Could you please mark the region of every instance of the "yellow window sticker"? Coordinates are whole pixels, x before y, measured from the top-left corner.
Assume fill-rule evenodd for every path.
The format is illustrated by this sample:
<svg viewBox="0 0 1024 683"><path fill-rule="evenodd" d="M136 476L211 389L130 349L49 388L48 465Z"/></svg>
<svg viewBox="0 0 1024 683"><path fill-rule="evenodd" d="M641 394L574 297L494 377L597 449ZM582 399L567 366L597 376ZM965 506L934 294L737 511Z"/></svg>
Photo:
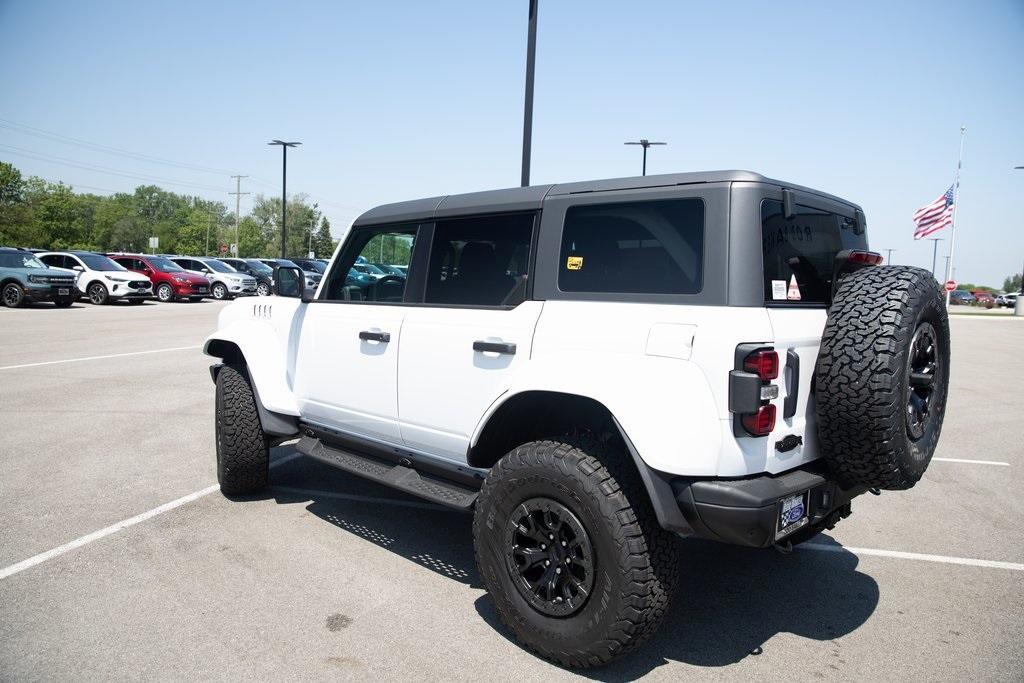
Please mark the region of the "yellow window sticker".
<svg viewBox="0 0 1024 683"><path fill-rule="evenodd" d="M566 266L568 270L581 270L583 266L584 259L580 256L569 256L567 259Z"/></svg>

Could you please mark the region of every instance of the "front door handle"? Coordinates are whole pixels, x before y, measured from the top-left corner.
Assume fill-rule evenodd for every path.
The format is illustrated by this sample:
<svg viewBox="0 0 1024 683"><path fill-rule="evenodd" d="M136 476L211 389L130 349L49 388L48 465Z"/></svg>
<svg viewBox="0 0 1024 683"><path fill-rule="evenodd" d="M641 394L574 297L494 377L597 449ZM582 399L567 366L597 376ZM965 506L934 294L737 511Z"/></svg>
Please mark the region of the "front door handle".
<svg viewBox="0 0 1024 683"><path fill-rule="evenodd" d="M516 351L516 344L504 342L490 342L481 340L473 341L473 351L490 352L508 355L515 355Z"/></svg>
<svg viewBox="0 0 1024 683"><path fill-rule="evenodd" d="M369 341L375 341L384 343L388 343L390 340L390 333L386 332L364 331L360 331L358 336L360 340Z"/></svg>

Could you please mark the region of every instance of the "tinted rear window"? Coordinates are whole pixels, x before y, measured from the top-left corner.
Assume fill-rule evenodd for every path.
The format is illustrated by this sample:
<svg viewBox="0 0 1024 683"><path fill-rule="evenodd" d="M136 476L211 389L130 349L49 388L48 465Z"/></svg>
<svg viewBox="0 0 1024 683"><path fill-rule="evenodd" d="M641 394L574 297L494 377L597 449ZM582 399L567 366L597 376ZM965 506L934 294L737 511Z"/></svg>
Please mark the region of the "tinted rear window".
<svg viewBox="0 0 1024 683"><path fill-rule="evenodd" d="M782 201L764 200L761 205L764 276L764 295L767 302L783 303L824 304L830 292L835 255L843 249L867 249L866 234L855 234L855 219L797 204L795 215L788 219L784 218Z"/></svg>
<svg viewBox="0 0 1024 683"><path fill-rule="evenodd" d="M694 294L701 291L703 282L704 212L703 199L686 199L583 205L570 208L566 214L560 255L558 285L563 292L581 292L664 294Z"/></svg>

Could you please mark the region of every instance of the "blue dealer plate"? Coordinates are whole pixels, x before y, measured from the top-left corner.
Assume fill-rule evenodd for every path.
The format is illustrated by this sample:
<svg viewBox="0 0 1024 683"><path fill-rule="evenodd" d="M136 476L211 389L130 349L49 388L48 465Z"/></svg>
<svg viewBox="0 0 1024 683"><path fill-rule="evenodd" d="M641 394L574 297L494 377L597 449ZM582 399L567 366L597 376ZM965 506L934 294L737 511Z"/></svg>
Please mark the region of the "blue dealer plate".
<svg viewBox="0 0 1024 683"><path fill-rule="evenodd" d="M808 492L805 492L782 498L779 503L779 518L775 536L776 540L786 536L809 523L808 512Z"/></svg>

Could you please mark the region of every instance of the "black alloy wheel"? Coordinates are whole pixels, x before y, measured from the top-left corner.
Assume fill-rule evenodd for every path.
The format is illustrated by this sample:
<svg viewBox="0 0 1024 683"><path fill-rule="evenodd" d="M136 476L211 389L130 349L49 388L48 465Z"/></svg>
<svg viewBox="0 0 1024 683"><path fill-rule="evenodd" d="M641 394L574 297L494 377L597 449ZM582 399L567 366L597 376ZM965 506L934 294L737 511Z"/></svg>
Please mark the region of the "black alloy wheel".
<svg viewBox="0 0 1024 683"><path fill-rule="evenodd" d="M943 380L940 365L942 356L939 352L939 339L934 327L929 322L923 322L917 329L911 342L907 368L908 384L906 414L906 425L908 435L913 442L923 437L933 412L934 396L943 394L938 383Z"/></svg>
<svg viewBox="0 0 1024 683"><path fill-rule="evenodd" d="M5 285L2 292L3 303L6 307L13 308L17 308L23 303L24 297L24 293L21 287L15 283L10 283Z"/></svg>
<svg viewBox="0 0 1024 683"><path fill-rule="evenodd" d="M564 505L551 499L538 497L524 501L510 518L506 530L506 565L514 584L524 599L537 611L548 616L563 617L573 614L583 607L593 589L595 570L595 554L590 540L578 517Z"/></svg>

